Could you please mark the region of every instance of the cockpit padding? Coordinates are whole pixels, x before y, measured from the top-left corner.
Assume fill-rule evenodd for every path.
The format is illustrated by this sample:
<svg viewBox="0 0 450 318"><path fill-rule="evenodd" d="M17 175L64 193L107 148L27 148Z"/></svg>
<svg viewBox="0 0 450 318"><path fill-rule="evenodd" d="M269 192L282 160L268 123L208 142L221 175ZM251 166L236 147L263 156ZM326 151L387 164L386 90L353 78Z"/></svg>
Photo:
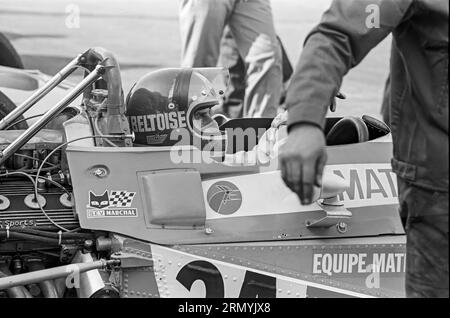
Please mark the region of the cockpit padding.
<svg viewBox="0 0 450 318"><path fill-rule="evenodd" d="M368 129L369 133L369 140L372 140L386 135L390 133L390 129L388 125L382 121L375 118L367 115L363 115L362 118Z"/></svg>
<svg viewBox="0 0 450 318"><path fill-rule="evenodd" d="M330 129L326 136L326 141L328 146L348 144L365 142L369 140L369 132L367 127L365 123L362 119L358 117L349 116L341 119L335 124Z"/></svg>

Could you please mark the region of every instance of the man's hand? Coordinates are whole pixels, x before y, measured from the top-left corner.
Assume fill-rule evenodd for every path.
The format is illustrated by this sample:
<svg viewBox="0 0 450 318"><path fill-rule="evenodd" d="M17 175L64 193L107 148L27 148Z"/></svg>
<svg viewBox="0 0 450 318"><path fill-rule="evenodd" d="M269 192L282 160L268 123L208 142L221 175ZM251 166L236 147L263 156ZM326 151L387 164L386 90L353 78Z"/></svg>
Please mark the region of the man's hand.
<svg viewBox="0 0 450 318"><path fill-rule="evenodd" d="M323 132L319 127L309 124L301 124L298 126L294 126L289 133L286 143L282 146L279 158L282 178L288 187L297 194L300 199L302 204L311 204L313 195L313 185L321 187L322 176L323 170L327 160L327 156L325 148L326 144L325 138Z"/></svg>

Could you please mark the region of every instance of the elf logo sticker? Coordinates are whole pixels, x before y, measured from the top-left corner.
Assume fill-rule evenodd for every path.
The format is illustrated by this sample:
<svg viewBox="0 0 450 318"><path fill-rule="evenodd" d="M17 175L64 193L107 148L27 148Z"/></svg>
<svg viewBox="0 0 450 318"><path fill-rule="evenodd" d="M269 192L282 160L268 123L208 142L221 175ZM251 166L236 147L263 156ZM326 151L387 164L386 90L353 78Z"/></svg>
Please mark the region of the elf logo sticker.
<svg viewBox="0 0 450 318"><path fill-rule="evenodd" d="M236 185L230 182L226 181L218 181L212 185L209 189L207 193L207 199L208 203L212 210L220 214L227 215L232 214L237 211L240 207L242 202L242 195L240 191Z"/></svg>
<svg viewBox="0 0 450 318"><path fill-rule="evenodd" d="M133 208L130 208L136 193L135 192L121 191L111 191L105 190L103 194L98 195L91 191L89 191L89 203L87 207L87 217L90 218L115 217L137 217L137 209Z"/></svg>

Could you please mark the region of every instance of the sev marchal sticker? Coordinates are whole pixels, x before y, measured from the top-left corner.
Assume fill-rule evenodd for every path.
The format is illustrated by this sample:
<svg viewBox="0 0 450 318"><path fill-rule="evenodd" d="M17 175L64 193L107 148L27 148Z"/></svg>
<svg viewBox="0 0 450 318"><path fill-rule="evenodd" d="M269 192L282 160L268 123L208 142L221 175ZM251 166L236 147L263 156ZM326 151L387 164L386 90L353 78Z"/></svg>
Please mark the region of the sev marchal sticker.
<svg viewBox="0 0 450 318"><path fill-rule="evenodd" d="M118 190L111 191L105 190L103 194L98 195L91 191L89 191L89 203L87 207L87 217L90 218L118 217L137 217L137 209L131 207L136 192L130 192L121 190L117 191Z"/></svg>

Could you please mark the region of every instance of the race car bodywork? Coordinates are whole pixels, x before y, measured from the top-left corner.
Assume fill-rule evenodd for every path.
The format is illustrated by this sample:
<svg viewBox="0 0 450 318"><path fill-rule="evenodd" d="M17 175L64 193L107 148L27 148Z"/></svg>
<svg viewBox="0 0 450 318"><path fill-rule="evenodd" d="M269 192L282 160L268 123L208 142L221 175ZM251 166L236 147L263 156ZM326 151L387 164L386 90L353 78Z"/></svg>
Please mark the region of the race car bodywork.
<svg viewBox="0 0 450 318"><path fill-rule="evenodd" d="M49 184L43 185L36 176L34 195L43 197L45 203L27 204L26 198L33 194L28 180L14 178L6 172L0 175L0 198L9 205L0 204L0 286L10 297L27 294L29 284L40 284L42 295L90 297L398 297L404 297L405 236L398 212L396 180L390 165L392 146L390 135L370 128L367 141L358 143L344 143L327 147L328 159L321 190L317 187L314 204L302 206L296 195L285 186L280 176L277 156L264 163L248 163L231 165L219 160L204 160L204 152L194 147L134 147L129 143L131 136L126 122L122 120L124 113L123 104L107 104L117 96L118 66L104 50L94 49L81 55L83 66L91 70L89 84L106 81L107 93L102 108L96 108L90 95L100 96L95 89L83 87L78 90L84 97L80 113L64 122L63 129L45 133L44 125L35 124L37 142L20 141L23 136L8 138L10 131L0 131L1 161L4 167L12 162L4 154L25 152L32 157L44 149L47 157L62 147L62 155L51 162L61 169L56 173L50 169L46 177L64 185L70 196ZM227 122L222 127L229 135L239 128L268 129L271 120L241 119ZM328 118L326 130L330 130L341 118ZM47 269L33 270L32 261L43 263ZM61 231L53 222L72 230L79 227L78 231ZM52 132L58 146L50 145L49 136ZM99 117L101 130L90 119ZM45 159L41 155L38 162L42 169ZM113 145L104 142L105 137L115 141ZM104 68L106 54L111 64ZM231 151L248 150L248 145ZM98 77L94 79L94 69L99 69ZM56 105L61 112L67 105ZM13 187L19 184L23 187L18 190Z"/></svg>

